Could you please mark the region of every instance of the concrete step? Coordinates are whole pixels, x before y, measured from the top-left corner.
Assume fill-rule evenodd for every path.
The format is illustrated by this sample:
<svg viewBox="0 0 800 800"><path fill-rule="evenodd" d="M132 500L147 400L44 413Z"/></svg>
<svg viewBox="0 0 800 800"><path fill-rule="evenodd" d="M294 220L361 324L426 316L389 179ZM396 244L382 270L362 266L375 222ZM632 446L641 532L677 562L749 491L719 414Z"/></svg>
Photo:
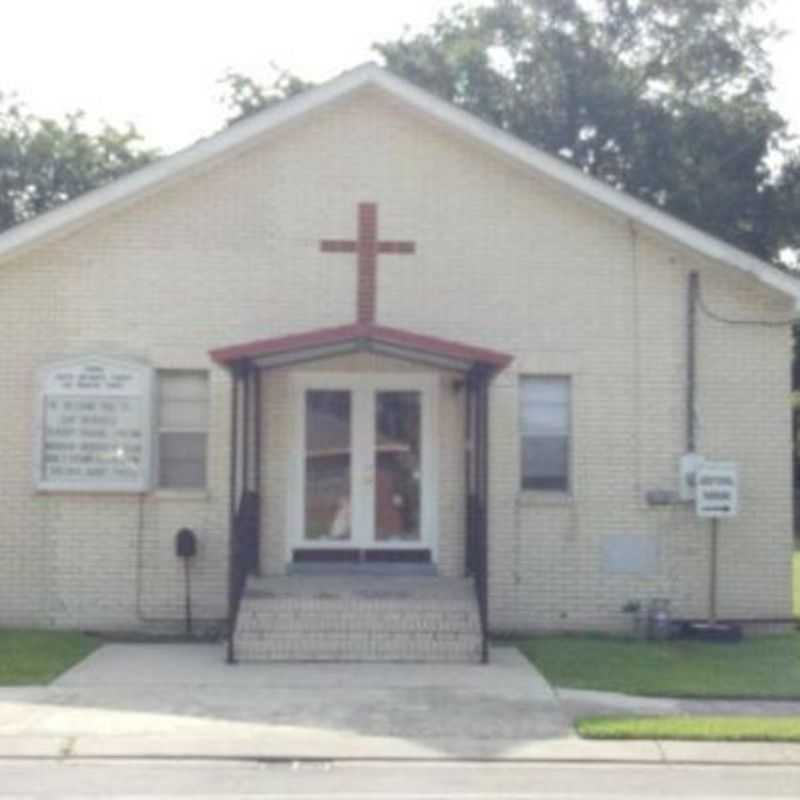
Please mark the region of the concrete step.
<svg viewBox="0 0 800 800"><path fill-rule="evenodd" d="M238 660L245 661L388 661L477 662L481 655L480 619L472 581L431 577L350 576L285 576L250 580L243 597L235 633L235 647Z"/></svg>
<svg viewBox="0 0 800 800"><path fill-rule="evenodd" d="M272 610L268 604L248 602L242 605L238 621L237 632L256 631L274 634L308 632L362 632L366 630L381 630L397 632L480 632L480 623L477 614L471 611L438 612L434 611L411 612L394 610L380 611L372 610L361 612L354 610L337 611L332 609Z"/></svg>
<svg viewBox="0 0 800 800"><path fill-rule="evenodd" d="M268 636L262 638L255 636L236 637L236 659L243 662L276 661L403 662L425 662L478 663L482 654L480 635L398 634L375 635L371 633L341 635L332 634Z"/></svg>

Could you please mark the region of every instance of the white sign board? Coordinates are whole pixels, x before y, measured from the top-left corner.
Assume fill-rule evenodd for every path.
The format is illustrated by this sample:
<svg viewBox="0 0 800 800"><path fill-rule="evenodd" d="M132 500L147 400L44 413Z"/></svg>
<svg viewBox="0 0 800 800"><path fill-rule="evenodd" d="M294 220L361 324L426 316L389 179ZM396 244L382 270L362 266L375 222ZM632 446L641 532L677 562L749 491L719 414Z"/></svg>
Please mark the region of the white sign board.
<svg viewBox="0 0 800 800"><path fill-rule="evenodd" d="M90 356L53 364L43 369L39 377L35 450L35 482L38 489L79 492L111 491L116 492L143 492L150 487L152 428L152 369L133 361Z"/></svg>
<svg viewBox="0 0 800 800"><path fill-rule="evenodd" d="M698 516L704 518L730 518L736 516L738 509L738 470L736 464L725 462L714 462L706 461L701 466L697 474L696 487L696 511Z"/></svg>

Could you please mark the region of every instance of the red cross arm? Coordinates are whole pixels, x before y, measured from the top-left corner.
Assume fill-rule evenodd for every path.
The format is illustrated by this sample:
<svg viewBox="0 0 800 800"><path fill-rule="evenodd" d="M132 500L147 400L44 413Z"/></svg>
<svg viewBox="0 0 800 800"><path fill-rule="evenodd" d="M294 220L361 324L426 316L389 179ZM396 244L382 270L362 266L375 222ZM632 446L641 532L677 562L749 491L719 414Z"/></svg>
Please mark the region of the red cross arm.
<svg viewBox="0 0 800 800"><path fill-rule="evenodd" d="M357 251L357 242L352 240L320 240L320 251L328 253L352 253Z"/></svg>
<svg viewBox="0 0 800 800"><path fill-rule="evenodd" d="M415 253L415 243L411 241L383 241L378 243L378 252L384 254L411 254Z"/></svg>

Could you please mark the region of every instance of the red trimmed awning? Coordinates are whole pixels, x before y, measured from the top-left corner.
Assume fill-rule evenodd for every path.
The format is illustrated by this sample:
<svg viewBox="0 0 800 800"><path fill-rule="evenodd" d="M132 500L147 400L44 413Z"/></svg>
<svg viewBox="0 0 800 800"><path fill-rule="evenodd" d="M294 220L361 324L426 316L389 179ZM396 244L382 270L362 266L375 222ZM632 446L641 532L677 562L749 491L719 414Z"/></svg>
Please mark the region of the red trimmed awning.
<svg viewBox="0 0 800 800"><path fill-rule="evenodd" d="M355 323L342 326L320 329L292 335L255 341L212 350L210 354L213 360L224 365L250 365L262 368L274 367L359 351L370 351L393 357L448 369L465 370L478 366L494 371L502 371L511 361L513 356L493 350L374 324Z"/></svg>

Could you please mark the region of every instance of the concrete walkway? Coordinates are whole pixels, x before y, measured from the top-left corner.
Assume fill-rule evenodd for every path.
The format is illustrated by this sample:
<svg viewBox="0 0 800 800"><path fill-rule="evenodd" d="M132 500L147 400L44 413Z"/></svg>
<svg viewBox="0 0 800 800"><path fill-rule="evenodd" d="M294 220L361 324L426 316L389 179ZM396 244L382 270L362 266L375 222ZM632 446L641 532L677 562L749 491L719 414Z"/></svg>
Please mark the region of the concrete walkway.
<svg viewBox="0 0 800 800"><path fill-rule="evenodd" d="M762 700L730 700L654 698L604 692L556 688L555 692L562 709L571 721L590 716L671 716L675 715L746 716L800 716L800 701Z"/></svg>
<svg viewBox="0 0 800 800"><path fill-rule="evenodd" d="M789 764L800 766L800 745L582 741L572 733L569 716L586 710L586 700L562 691L560 699L522 655L513 648L493 647L490 665L398 664L247 664L226 666L221 646L197 644L107 644L50 686L0 689L0 758L247 758L293 760L479 759L578 762ZM616 713L640 713L630 709L616 706Z"/></svg>
<svg viewBox="0 0 800 800"><path fill-rule="evenodd" d="M46 750L77 755L243 755L276 758L501 757L533 743L571 737L571 729L550 687L515 648L494 648L490 665L406 664L224 664L222 646L198 644L111 644L103 647L48 687L0 690L0 753Z"/></svg>

